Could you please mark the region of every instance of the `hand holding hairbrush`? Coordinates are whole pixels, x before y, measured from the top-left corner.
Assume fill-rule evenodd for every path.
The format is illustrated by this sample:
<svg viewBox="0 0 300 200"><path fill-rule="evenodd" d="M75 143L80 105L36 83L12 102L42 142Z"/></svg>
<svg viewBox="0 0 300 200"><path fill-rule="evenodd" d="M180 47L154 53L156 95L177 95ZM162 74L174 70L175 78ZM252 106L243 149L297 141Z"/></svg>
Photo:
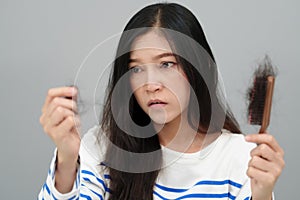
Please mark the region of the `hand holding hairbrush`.
<svg viewBox="0 0 300 200"><path fill-rule="evenodd" d="M274 199L273 192L275 184L283 169L285 164L283 156L284 156L284 152L272 134L250 134L245 137L246 141L258 144L250 153L251 157L248 166L247 174L251 181L251 199ZM272 99L276 74L268 56L267 55L259 65L254 74L253 86L248 89L248 99L249 103L248 108L248 120L251 125L259 125L260 127L259 133L266 133L266 129L268 128L270 121L271 108L272 104Z"/></svg>

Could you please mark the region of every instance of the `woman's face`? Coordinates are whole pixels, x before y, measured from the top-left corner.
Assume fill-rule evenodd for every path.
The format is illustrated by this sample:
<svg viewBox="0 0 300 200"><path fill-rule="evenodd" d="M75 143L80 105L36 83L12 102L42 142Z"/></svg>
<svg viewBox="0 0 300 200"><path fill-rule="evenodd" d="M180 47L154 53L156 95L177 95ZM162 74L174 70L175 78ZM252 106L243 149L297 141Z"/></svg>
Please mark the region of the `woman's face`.
<svg viewBox="0 0 300 200"><path fill-rule="evenodd" d="M155 124L165 124L181 117L187 118L187 110L190 94L190 85L181 67L174 56L167 40L160 34L154 31L151 31L136 38L132 46L131 50L129 67L130 71L130 83L136 99L140 106L150 117Z"/></svg>

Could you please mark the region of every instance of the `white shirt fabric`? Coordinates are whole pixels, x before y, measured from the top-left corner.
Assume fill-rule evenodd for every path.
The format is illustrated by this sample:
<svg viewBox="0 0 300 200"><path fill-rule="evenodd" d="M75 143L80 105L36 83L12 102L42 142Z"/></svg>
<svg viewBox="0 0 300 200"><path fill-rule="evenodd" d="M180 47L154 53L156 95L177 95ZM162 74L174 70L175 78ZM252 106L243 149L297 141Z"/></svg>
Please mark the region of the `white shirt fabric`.
<svg viewBox="0 0 300 200"><path fill-rule="evenodd" d="M218 138L206 147L198 152L194 153L180 153L162 146L162 151L164 166L160 171L154 189L153 200L178 199L189 199L222 200L228 199L245 200L249 200L251 196L250 180L246 173L247 168L250 157L250 151L257 145L255 144L246 142L243 134L235 134L223 132ZM56 151L52 160L46 181L39 194L38 199L96 199L107 200L110 194L109 187L110 178L107 170L104 166L99 164L104 160L106 146L105 139L99 139L99 132L100 128L97 126L91 129L86 133L81 142L80 153L80 162L77 175L72 191L66 194L62 194L56 190L54 183L55 173Z"/></svg>

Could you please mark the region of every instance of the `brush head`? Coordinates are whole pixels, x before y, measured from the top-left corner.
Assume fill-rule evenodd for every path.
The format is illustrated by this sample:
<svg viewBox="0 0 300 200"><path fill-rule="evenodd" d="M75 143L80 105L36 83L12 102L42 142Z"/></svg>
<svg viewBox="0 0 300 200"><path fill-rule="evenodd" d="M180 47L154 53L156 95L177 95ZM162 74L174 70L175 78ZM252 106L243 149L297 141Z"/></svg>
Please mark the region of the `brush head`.
<svg viewBox="0 0 300 200"><path fill-rule="evenodd" d="M276 74L269 57L265 56L263 60L259 65L254 74L253 81L253 85L248 89L247 96L249 102L248 105L248 122L252 125L258 125L263 126L264 131L269 123L270 114L272 97L273 92L274 82Z"/></svg>

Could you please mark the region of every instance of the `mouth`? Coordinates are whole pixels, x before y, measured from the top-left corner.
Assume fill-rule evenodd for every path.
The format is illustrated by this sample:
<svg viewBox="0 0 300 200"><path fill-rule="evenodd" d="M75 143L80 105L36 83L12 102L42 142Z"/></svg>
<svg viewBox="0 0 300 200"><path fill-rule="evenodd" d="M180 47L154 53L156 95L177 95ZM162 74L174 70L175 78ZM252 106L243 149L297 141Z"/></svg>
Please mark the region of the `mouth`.
<svg viewBox="0 0 300 200"><path fill-rule="evenodd" d="M158 107L164 106L168 103L162 101L158 99L153 99L155 100L150 100L148 103L148 107L157 107L160 106Z"/></svg>

